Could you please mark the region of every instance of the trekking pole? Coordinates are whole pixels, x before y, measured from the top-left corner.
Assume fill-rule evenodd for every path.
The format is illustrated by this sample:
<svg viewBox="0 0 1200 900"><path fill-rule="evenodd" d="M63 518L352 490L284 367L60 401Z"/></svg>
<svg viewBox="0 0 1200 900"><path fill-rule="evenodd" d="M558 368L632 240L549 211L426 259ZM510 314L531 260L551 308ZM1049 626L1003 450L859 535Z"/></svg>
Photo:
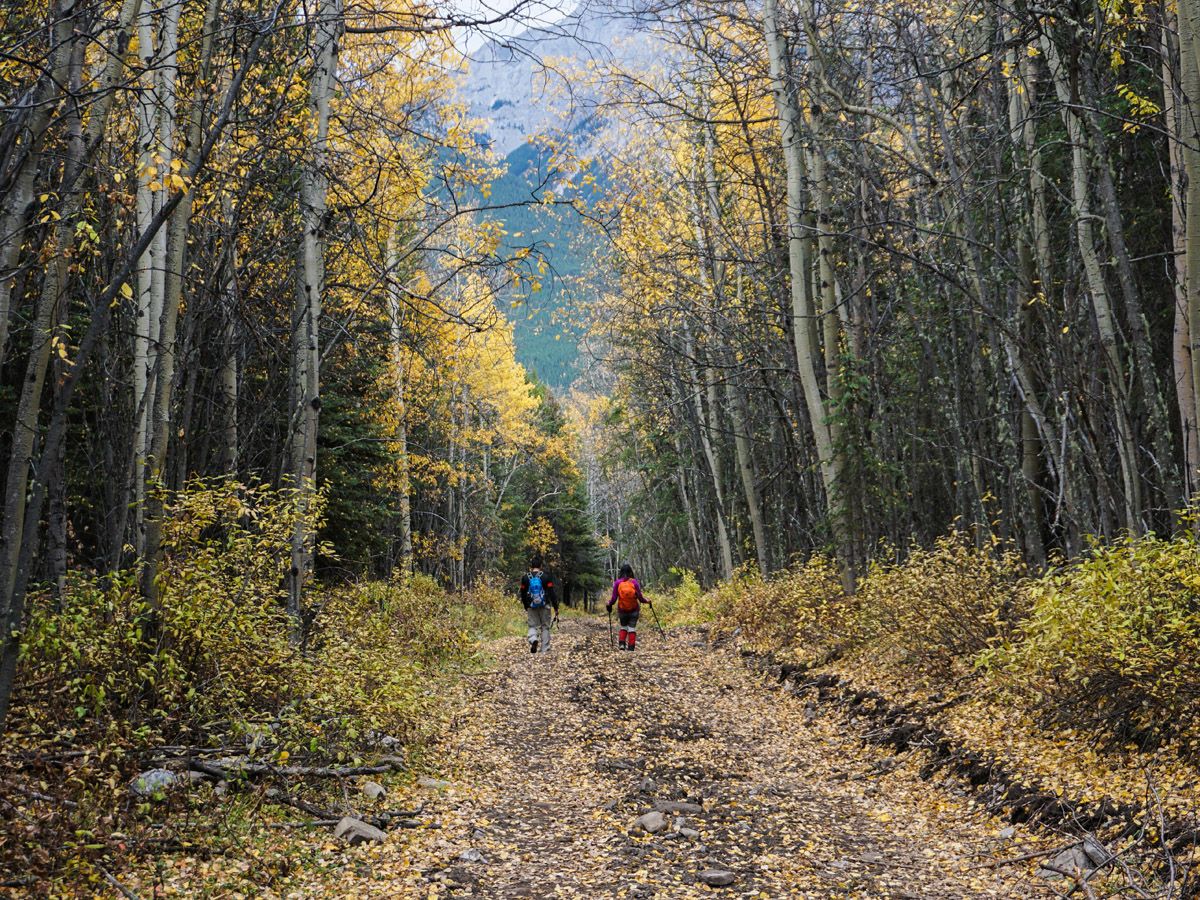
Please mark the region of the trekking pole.
<svg viewBox="0 0 1200 900"><path fill-rule="evenodd" d="M657 627L662 638L666 640L665 632L661 625L657 612L652 604L649 604Z"/></svg>
<svg viewBox="0 0 1200 900"><path fill-rule="evenodd" d="M614 648L614 641L612 621L612 611L611 607L608 607L608 629L610 640L610 649Z"/></svg>

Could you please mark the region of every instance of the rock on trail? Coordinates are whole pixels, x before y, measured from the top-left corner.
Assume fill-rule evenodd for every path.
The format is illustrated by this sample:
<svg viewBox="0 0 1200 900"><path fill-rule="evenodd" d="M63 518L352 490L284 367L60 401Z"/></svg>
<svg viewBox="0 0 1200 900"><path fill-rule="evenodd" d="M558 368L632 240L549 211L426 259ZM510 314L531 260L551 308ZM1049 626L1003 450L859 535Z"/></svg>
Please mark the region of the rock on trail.
<svg viewBox="0 0 1200 900"><path fill-rule="evenodd" d="M602 623L566 622L549 655L529 655L521 638L500 639L491 648L499 663L495 671L465 681L463 708L435 754L448 781L425 778L420 789L427 826L389 835L385 843L357 850L370 865L348 865L338 873L337 895L379 897L652 897L667 900L720 896L743 898L1029 898L1055 895L1046 881L1033 876L1038 860L995 864L1030 849L1027 831L1018 840L960 789L920 779L918 762L864 745L856 731L832 713L814 718L801 701L779 692L742 665L734 653L697 648L687 635L648 638L635 655L611 652Z"/></svg>

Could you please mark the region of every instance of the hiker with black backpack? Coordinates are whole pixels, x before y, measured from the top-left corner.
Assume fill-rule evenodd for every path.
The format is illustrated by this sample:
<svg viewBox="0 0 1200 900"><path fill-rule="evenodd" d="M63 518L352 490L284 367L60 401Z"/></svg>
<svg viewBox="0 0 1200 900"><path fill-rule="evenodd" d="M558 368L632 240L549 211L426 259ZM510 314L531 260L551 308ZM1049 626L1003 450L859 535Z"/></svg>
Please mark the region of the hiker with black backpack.
<svg viewBox="0 0 1200 900"><path fill-rule="evenodd" d="M635 651L637 636L637 625L640 614L640 608L643 603L654 607L644 596L630 564L626 563L620 567L607 608L610 613L616 604L620 628L618 633L620 650Z"/></svg>
<svg viewBox="0 0 1200 900"><path fill-rule="evenodd" d="M536 555L531 561L529 570L522 579L519 593L519 597L526 611L528 628L528 640L531 653L545 652L549 650L552 624L558 620L559 603L553 579L543 569L543 559Z"/></svg>

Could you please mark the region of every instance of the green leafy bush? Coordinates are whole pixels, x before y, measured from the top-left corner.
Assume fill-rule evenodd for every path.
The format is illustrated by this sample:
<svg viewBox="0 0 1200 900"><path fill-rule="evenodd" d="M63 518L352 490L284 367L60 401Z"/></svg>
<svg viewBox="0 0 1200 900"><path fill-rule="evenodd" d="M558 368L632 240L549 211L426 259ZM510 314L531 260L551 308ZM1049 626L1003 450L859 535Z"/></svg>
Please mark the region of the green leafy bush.
<svg viewBox="0 0 1200 900"><path fill-rule="evenodd" d="M289 563L289 541L296 507L289 493L224 481L194 485L170 498L164 523L164 563L157 578L160 599L151 608L137 589L137 569L108 576L74 573L61 599L46 593L34 596L29 625L22 644L22 684L55 684L60 688L51 695L85 728L132 720L142 727L131 736L172 739L180 729L192 729L206 722L238 720L279 709L303 675L303 660L288 641L289 623L283 608L283 579Z"/></svg>
<svg viewBox="0 0 1200 900"><path fill-rule="evenodd" d="M1107 733L1117 739L1153 744L1169 738L1182 737L1193 754L1200 746L1200 568L1200 547L1191 536L1166 540L1149 536L1126 538L1108 546L1094 545L1085 559L1055 570L1030 585L1032 611L1010 639L980 656L984 668L1001 679L1020 699L1035 703L1055 717Z"/></svg>

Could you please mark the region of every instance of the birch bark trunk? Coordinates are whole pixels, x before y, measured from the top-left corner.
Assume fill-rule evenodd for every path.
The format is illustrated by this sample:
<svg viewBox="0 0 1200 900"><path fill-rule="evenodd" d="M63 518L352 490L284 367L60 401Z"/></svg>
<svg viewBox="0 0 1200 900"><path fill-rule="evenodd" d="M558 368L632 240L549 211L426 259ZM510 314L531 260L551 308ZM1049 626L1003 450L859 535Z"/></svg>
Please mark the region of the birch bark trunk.
<svg viewBox="0 0 1200 900"><path fill-rule="evenodd" d="M391 335L392 361L396 379L395 396L397 464L399 468L399 517L400 571L406 576L412 573L413 557L410 476L408 444L406 380L403 349L404 345L403 308L399 287L395 280L399 277L399 253L398 238L394 230L389 236L387 251L388 289Z"/></svg>
<svg viewBox="0 0 1200 900"><path fill-rule="evenodd" d="M840 467L829 423L829 415L821 390L817 368L818 341L813 299L810 291L811 267L804 227L806 201L804 161L801 140L802 119L789 79L786 41L780 28L777 0L764 0L763 29L768 52L773 96L776 102L786 174L786 197L788 261L791 285L791 310L795 325L795 347L798 373L816 448L829 515L840 557L843 584L853 590L853 574L847 552L849 541L844 521L838 511L841 501Z"/></svg>
<svg viewBox="0 0 1200 900"><path fill-rule="evenodd" d="M1117 435L1116 447L1120 466L1123 490L1121 500L1124 527L1136 534L1141 534L1145 527L1141 517L1141 485L1136 458L1136 444L1128 407L1128 396L1115 317L1095 241L1094 224L1096 217L1091 208L1090 173L1084 124L1074 107L1069 76L1064 67L1057 47L1048 35L1042 35L1041 45L1062 108L1061 113L1071 146L1071 165L1072 203L1077 241L1086 278L1107 377L1106 384L1113 406L1111 411Z"/></svg>
<svg viewBox="0 0 1200 900"><path fill-rule="evenodd" d="M4 195L0 215L0 366L4 362L11 316L12 293L34 200L34 187L41 162L46 134L53 122L63 90L70 82L72 65L77 45L85 36L75 31L75 20L80 4L77 0L61 0L52 7L50 26L52 46L47 70L24 99L30 111L23 127L9 137L15 149L20 146L9 181L12 186Z"/></svg>
<svg viewBox="0 0 1200 900"><path fill-rule="evenodd" d="M35 442L39 431L42 395L54 342L61 340L56 323L63 311L69 280L69 258L84 197L81 182L89 151L97 146L105 133L115 91L110 88L98 94L85 128L78 105L72 103L63 171L61 217L45 250L48 261L31 323L30 351L21 384L6 475L0 537L0 729L6 718L15 674L18 646L18 634L24 613L24 588L21 567L22 556L33 547L37 522L28 522L26 514ZM130 31L140 0L126 0L98 80L104 85L115 86L117 75L125 63ZM68 53L66 89L79 91L88 35L78 31L63 51ZM53 462L54 454L42 460L42 466Z"/></svg>
<svg viewBox="0 0 1200 900"><path fill-rule="evenodd" d="M187 258L187 235L194 197L194 184L185 184L180 201L171 212L165 229L167 233L163 301L158 330L157 364L154 382L147 484L157 482L161 485L167 474L167 459L170 443L173 395L177 354L176 337L183 290L183 279ZM183 170L193 173L199 167L202 150L202 123L208 86L216 27L222 0L209 0L202 25L198 87L190 116L185 142ZM157 576L162 563L161 544L164 498L161 491L147 491L143 521L145 537L141 591L154 608L159 600Z"/></svg>
<svg viewBox="0 0 1200 900"><path fill-rule="evenodd" d="M287 609L292 621L292 640L299 644L303 636L303 587L312 562L312 539L307 523L316 491L316 452L320 405L320 323L324 286L325 217L327 212L329 120L343 25L342 0L322 0L311 26L314 61L310 81L309 114L311 118L312 138L300 178L300 201L301 235L297 263L297 282L292 383L296 399L295 426L290 449L290 477L297 496L297 515L292 537Z"/></svg>
<svg viewBox="0 0 1200 900"><path fill-rule="evenodd" d="M1191 411L1194 436L1200 424L1200 143L1200 66L1200 3L1195 0L1180 0L1178 21L1180 37L1180 65L1182 92L1179 117L1182 142L1181 160L1187 182L1184 227L1184 307L1182 311L1183 325L1177 327L1177 345L1183 342L1182 352L1176 351L1176 371L1185 370L1179 381L1181 392L1190 389L1190 396L1180 403L1182 412ZM1193 443L1195 457L1200 463L1200 435ZM1193 491L1200 475L1192 469Z"/></svg>

